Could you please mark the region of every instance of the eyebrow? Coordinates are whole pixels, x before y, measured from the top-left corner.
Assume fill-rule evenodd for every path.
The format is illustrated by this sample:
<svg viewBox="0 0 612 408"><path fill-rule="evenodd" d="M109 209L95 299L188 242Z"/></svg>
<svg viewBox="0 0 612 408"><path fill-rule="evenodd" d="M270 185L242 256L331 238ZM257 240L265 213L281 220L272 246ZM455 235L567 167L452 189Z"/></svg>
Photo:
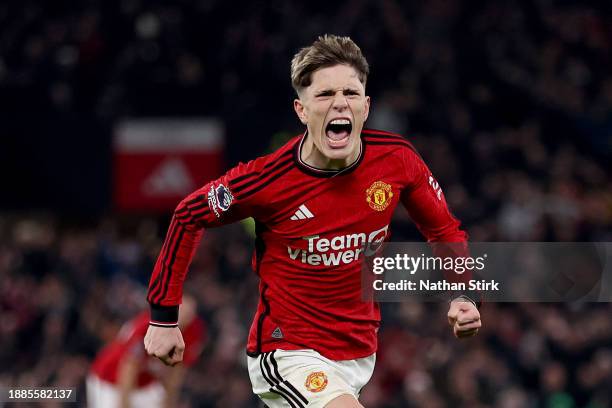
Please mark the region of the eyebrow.
<svg viewBox="0 0 612 408"><path fill-rule="evenodd" d="M334 93L334 90L330 88L326 88L315 92L315 96L322 96L332 94ZM359 93L359 89L352 87L346 87L341 89L343 93L350 92Z"/></svg>

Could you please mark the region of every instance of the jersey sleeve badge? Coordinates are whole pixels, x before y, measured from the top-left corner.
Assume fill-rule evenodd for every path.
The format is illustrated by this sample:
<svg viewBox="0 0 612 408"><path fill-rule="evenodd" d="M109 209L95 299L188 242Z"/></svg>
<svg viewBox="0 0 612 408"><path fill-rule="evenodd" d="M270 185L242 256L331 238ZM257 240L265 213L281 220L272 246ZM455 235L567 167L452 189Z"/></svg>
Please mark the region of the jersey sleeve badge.
<svg viewBox="0 0 612 408"><path fill-rule="evenodd" d="M210 190L208 194L208 200L209 208L213 211L217 218L220 218L220 211L223 212L227 211L229 209L234 198L229 189L223 184L219 184L215 189L215 185L211 186Z"/></svg>

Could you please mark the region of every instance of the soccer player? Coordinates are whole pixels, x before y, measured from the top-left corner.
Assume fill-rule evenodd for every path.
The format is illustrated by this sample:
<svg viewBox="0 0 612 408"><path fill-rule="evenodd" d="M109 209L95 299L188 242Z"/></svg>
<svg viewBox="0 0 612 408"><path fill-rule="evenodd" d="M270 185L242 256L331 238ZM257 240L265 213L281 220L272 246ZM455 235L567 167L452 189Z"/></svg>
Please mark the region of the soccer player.
<svg viewBox="0 0 612 408"><path fill-rule="evenodd" d="M92 365L87 380L87 399L89 408L128 408L132 407L167 408L178 406L178 393L183 382L185 368L195 363L203 348L206 334L206 325L196 314L196 300L191 296L185 294L180 309L180 316L178 323L188 347L183 359L184 366L171 369L148 357L142 345L150 320L149 312L145 311L124 324L116 338L99 352Z"/></svg>
<svg viewBox="0 0 612 408"><path fill-rule="evenodd" d="M148 295L152 319L144 342L148 353L171 365L181 361L184 345L176 325L183 281L191 259L204 230L248 217L255 218L257 235L252 265L260 279L258 307L249 333L247 349L249 373L254 391L268 407L316 407L343 408L362 407L358 400L361 388L370 380L374 367L380 314L378 303L361 301L360 268L364 245L381 243L389 238L389 225L394 208L401 202L428 241L465 243L466 235L448 209L440 189L426 166L411 144L398 134L362 128L369 114L370 100L365 91L369 67L359 48L349 37L325 35L296 54L291 65L291 80L297 95L293 108L307 130L273 153L239 165L185 198L176 208L168 233L151 278ZM451 302L448 317L457 338L476 334L481 324L478 309L469 298L459 297Z"/></svg>

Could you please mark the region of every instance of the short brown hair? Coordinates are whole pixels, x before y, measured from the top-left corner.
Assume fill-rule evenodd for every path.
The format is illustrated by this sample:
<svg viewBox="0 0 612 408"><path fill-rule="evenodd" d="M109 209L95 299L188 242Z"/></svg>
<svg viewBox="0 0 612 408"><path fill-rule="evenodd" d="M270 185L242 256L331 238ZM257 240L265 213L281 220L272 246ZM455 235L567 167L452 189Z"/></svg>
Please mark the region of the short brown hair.
<svg viewBox="0 0 612 408"><path fill-rule="evenodd" d="M325 34L319 37L313 44L308 47L303 48L293 57L291 65L291 77L292 85L296 92L310 85L312 80L312 73L319 69L340 64L352 66L357 72L360 82L365 86L369 72L369 65L362 53L361 50L350 37L345 37Z"/></svg>

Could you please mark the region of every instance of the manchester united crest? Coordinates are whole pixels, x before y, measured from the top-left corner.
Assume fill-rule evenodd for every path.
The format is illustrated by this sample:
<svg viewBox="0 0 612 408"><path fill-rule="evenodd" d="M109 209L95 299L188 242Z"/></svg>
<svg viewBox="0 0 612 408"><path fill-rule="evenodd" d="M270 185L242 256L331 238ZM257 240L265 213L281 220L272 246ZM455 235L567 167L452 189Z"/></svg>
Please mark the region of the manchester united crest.
<svg viewBox="0 0 612 408"><path fill-rule="evenodd" d="M322 391L327 387L328 381L327 377L325 373L321 371L322 372L314 372L308 375L305 383L305 387L310 391L314 393Z"/></svg>
<svg viewBox="0 0 612 408"><path fill-rule="evenodd" d="M391 185L381 181L376 181L367 189L366 194L366 200L371 208L377 211L384 211L389 205L393 196L392 188Z"/></svg>

